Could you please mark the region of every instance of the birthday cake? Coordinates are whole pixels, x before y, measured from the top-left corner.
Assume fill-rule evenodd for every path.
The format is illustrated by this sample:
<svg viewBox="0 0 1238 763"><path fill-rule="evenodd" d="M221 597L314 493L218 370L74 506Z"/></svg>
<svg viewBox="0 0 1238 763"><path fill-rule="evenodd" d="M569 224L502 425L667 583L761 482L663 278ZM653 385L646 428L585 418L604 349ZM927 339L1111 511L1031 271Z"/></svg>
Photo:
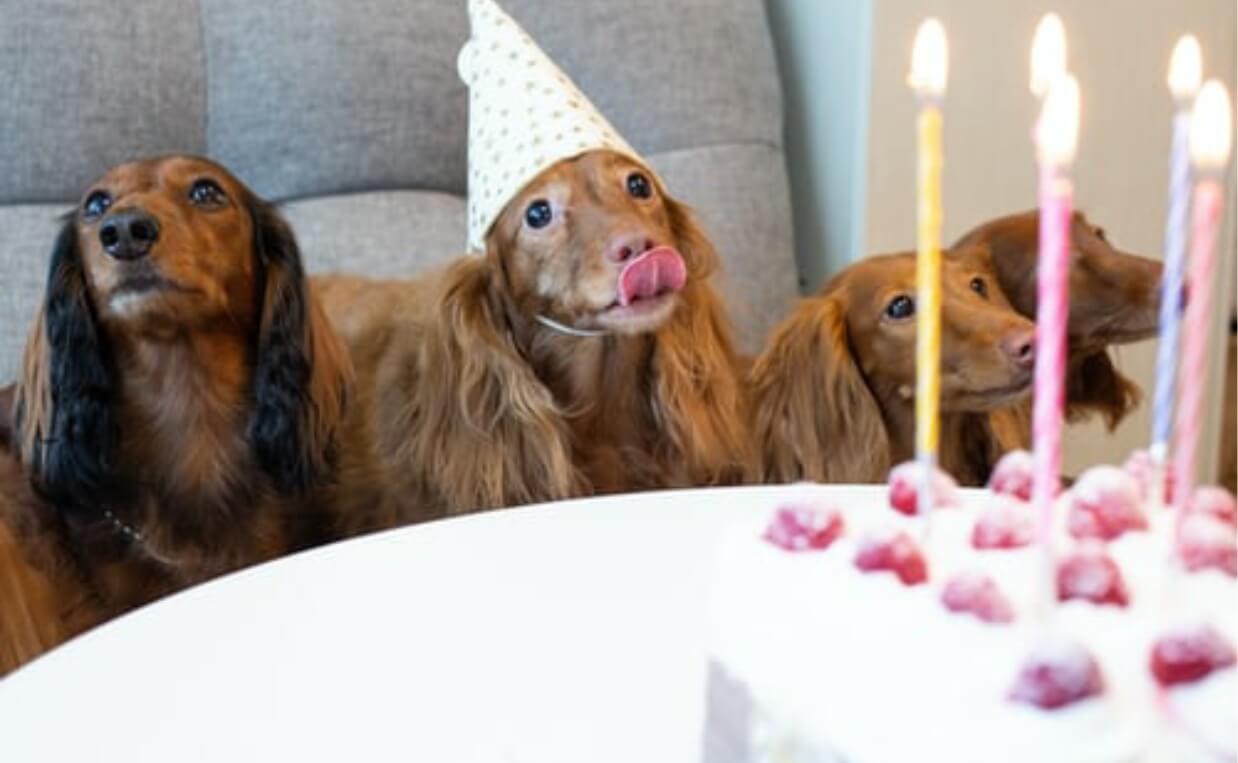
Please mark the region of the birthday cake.
<svg viewBox="0 0 1238 763"><path fill-rule="evenodd" d="M946 476L937 474L930 522L913 517L919 476L914 465L895 469L888 488L788 486L785 498L755 523L727 535L719 549L712 595L704 758L705 762L886 763L902 761L1108 761L1128 763L1234 760L1237 754L1238 685L1233 644L1238 626L1234 498L1216 487L1197 490L1176 532L1174 511L1149 500L1147 459L1089 471L1055 503L1051 535L1052 563L1036 538L1028 453L1015 453L1002 462L986 490L957 490Z"/></svg>

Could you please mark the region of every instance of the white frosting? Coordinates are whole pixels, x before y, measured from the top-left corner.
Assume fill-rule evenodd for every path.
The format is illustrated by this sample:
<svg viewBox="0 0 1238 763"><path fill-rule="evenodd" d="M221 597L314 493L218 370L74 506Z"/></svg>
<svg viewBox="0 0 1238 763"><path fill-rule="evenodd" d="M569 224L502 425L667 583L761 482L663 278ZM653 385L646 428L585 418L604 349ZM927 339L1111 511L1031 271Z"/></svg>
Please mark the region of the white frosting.
<svg viewBox="0 0 1238 763"><path fill-rule="evenodd" d="M1072 601L1056 605L1046 626L1037 615L1043 600L1044 559L1038 548L977 551L970 546L971 528L989 493L962 490L963 507L936 511L925 540L921 523L888 508L884 486L873 486L870 500L846 505L831 504L829 487L789 486L786 502L839 508L845 520L844 534L825 551L789 553L761 539L764 524L736 528L720 546L711 604L711 685L706 749L732 751L706 760L874 763L921 760L967 762L1107 761L1141 763L1212 759L1210 750L1235 750L1234 722L1238 709L1233 667L1212 674L1206 680L1160 692L1148 668L1151 643L1177 622L1206 621L1235 641L1235 579L1216 571L1171 575L1168 559L1172 517L1167 511L1150 517L1149 532L1128 532L1106 546L1124 576L1131 603L1125 608ZM1081 644L1097 659L1106 687L1101 695L1051 712L1006 699L1027 657L1050 636ZM867 534L900 528L920 540L929 562L929 583L907 587L889 572L862 573L853 566L858 540ZM950 613L940 601L942 585L956 573L975 570L991 576L1016 612L1013 624L987 624L968 614ZM1056 513L1055 539L1060 553L1078 546L1064 529L1065 496ZM721 713L722 707L740 701L747 709L742 713ZM1172 702L1173 715L1158 707L1158 692ZM709 746L712 736L730 740L724 748Z"/></svg>

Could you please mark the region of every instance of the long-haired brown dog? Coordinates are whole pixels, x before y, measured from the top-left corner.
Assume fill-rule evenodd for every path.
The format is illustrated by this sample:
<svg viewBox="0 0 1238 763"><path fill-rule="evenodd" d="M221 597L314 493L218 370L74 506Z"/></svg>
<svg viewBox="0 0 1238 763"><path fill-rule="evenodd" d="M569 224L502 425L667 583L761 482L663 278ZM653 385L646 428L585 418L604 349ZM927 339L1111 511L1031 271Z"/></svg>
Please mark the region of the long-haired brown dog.
<svg viewBox="0 0 1238 763"><path fill-rule="evenodd" d="M850 267L827 282L818 295L804 300L775 330L752 370L756 438L762 450L766 481L876 482L884 479L891 465L910 458L914 451L915 336L915 254L902 253L869 258ZM1011 405L1029 393L1034 362L1034 325L1013 310L998 287L986 250L973 247L943 261L940 461L943 468L965 482L976 482L975 465L996 459L1006 436L1001 422L990 422L991 412Z"/></svg>
<svg viewBox="0 0 1238 763"><path fill-rule="evenodd" d="M1071 226L1071 264L1069 280L1070 298L1068 325L1067 417L1073 421L1099 415L1111 430L1139 404L1142 393L1136 384L1120 373L1109 354L1108 347L1150 339L1157 334L1162 266L1158 261L1120 251L1109 242L1105 230L1089 222L1082 213L1074 213ZM989 250L998 282L1014 308L1021 314L1034 320L1036 314L1039 217L1037 209L989 221L964 235L954 247L983 246ZM1030 442L1030 428L1027 424L1024 446Z"/></svg>
<svg viewBox="0 0 1238 763"><path fill-rule="evenodd" d="M0 566L30 585L0 599L0 672L79 629L178 589L314 542L329 520L321 500L334 475L339 428L352 371L347 355L309 294L295 237L279 215L221 167L201 158L173 156L121 165L93 185L66 222L52 249L46 292L28 341L13 413L13 445L20 471L7 453L0 461Z"/></svg>
<svg viewBox="0 0 1238 763"><path fill-rule="evenodd" d="M486 255L462 259L415 282L380 284L346 277L316 281L333 322L350 347L358 373L360 418L349 442L375 442L377 452L345 454L345 498L366 503L364 485L384 485L388 515L375 523L424 519L467 511L621 490L734 482L743 480L751 461L744 396L728 325L720 301L707 279L718 263L713 248L686 208L667 195L657 179L636 163L609 151L591 151L546 169L509 202L488 235Z"/></svg>
<svg viewBox="0 0 1238 763"><path fill-rule="evenodd" d="M776 331L752 370L756 436L762 447L764 479L771 481L877 482L884 479L890 466L911 456L913 447L914 321L905 318L914 309L913 254L874 258L857 264L834 277L817 296L806 300ZM965 484L982 484L1003 452L1030 444L1030 355L1021 354L1035 310L1038 215L1033 211L992 221L967 234L946 256L943 268L942 411L940 455L942 466ZM1077 214L1073 222L1067 394L1068 417L1077 419L1100 413L1112 427L1138 403L1139 389L1118 371L1106 351L1109 345L1146 338L1156 333L1160 263L1114 250L1100 231ZM1002 388L1002 378L1015 385Z"/></svg>

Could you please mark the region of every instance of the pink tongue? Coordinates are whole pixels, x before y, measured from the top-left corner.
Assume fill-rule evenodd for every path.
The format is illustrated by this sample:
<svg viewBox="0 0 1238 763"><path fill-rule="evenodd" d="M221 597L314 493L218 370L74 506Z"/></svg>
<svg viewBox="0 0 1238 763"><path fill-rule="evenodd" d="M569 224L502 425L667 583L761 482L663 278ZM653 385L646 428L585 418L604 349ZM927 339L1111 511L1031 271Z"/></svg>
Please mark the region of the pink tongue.
<svg viewBox="0 0 1238 763"><path fill-rule="evenodd" d="M667 292L677 291L684 286L686 279L686 268L681 256L675 249L663 246L652 249L642 254L628 263L620 273L618 287L618 300L620 305L627 306L638 300L654 297Z"/></svg>

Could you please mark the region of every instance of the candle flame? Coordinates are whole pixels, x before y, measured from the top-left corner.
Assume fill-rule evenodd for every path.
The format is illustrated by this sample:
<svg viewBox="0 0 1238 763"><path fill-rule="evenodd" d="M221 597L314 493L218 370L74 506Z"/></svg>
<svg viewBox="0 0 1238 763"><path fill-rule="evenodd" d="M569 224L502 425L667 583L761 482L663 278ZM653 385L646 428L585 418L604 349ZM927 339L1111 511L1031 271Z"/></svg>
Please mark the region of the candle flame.
<svg viewBox="0 0 1238 763"><path fill-rule="evenodd" d="M1233 134L1233 117L1229 96L1224 85L1218 79L1209 79L1200 90L1195 102L1190 125L1190 149L1193 164L1199 169L1222 170L1229 159Z"/></svg>
<svg viewBox="0 0 1238 763"><path fill-rule="evenodd" d="M923 21L917 32L913 48L908 84L915 90L923 95L940 97L946 89L948 66L948 46L944 26L935 18L930 18Z"/></svg>
<svg viewBox="0 0 1238 763"><path fill-rule="evenodd" d="M1074 161L1078 136L1080 113L1080 94L1077 81L1073 75L1064 74L1051 84L1044 100L1037 133L1037 145L1041 162L1053 166L1066 166Z"/></svg>
<svg viewBox="0 0 1238 763"><path fill-rule="evenodd" d="M1053 12L1043 16L1037 26L1032 45L1030 89L1034 96L1044 98L1054 81L1066 73L1067 65L1067 57L1065 31L1060 17Z"/></svg>
<svg viewBox="0 0 1238 763"><path fill-rule="evenodd" d="M1172 54L1168 78L1168 84L1171 92L1175 99L1182 100L1193 98L1199 90L1202 78L1202 54L1200 44L1194 35L1184 35L1177 41Z"/></svg>

